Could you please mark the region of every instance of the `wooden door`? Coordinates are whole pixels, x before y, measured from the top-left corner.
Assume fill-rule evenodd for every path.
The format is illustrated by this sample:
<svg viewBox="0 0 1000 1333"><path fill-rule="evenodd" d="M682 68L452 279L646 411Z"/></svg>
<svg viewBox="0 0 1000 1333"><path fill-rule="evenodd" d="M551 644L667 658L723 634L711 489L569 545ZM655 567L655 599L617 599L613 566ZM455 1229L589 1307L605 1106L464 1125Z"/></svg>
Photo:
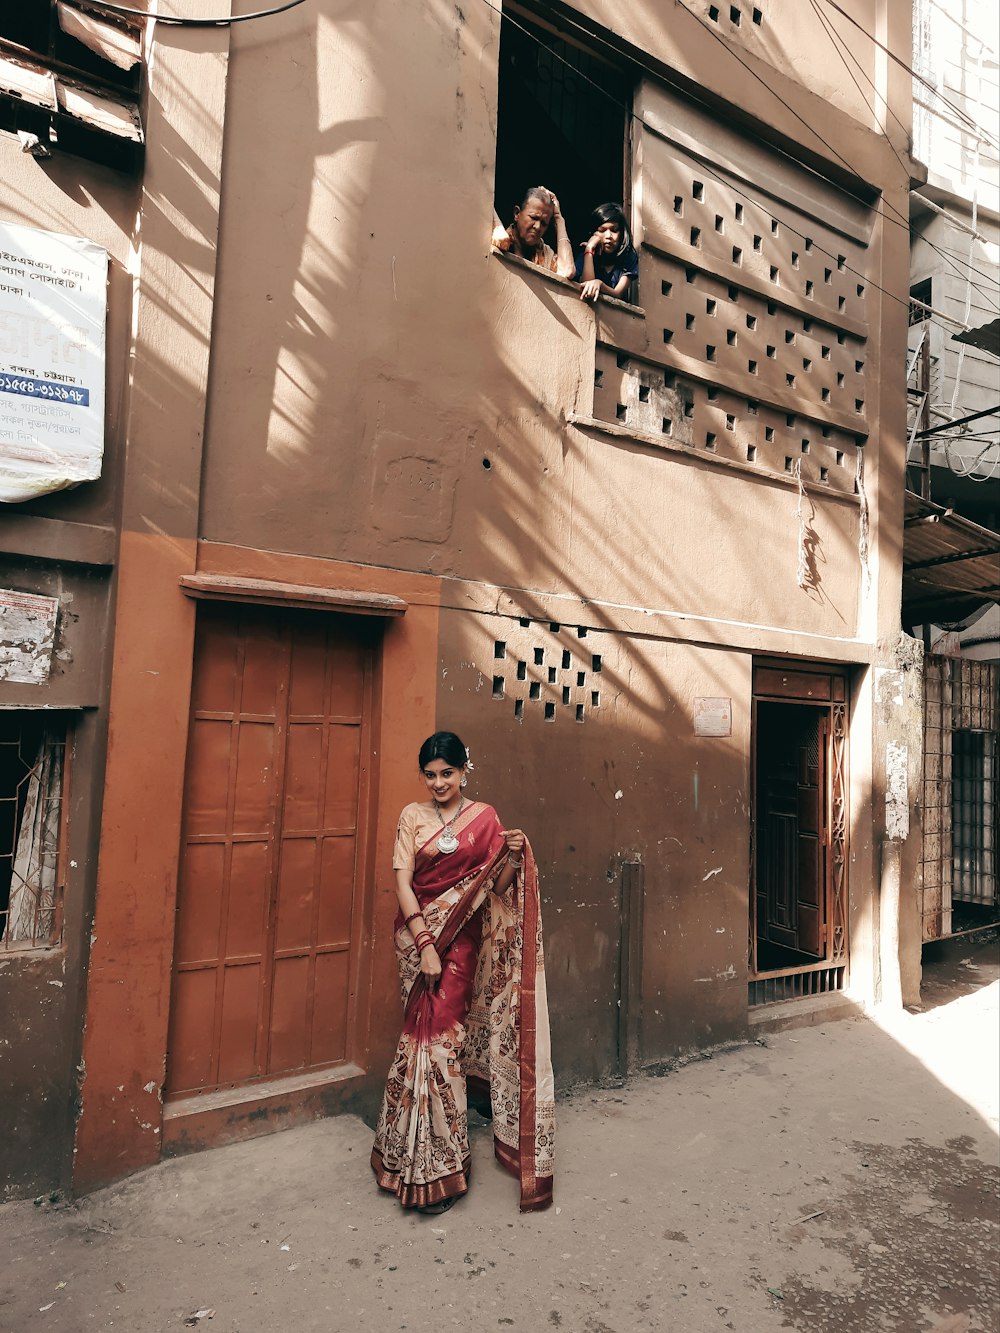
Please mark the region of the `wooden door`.
<svg viewBox="0 0 1000 1333"><path fill-rule="evenodd" d="M826 855L827 801L826 756L829 732L828 709L806 705L760 702L757 709L757 747L756 796L757 848L756 861L757 945L759 966L781 966L826 956Z"/></svg>
<svg viewBox="0 0 1000 1333"><path fill-rule="evenodd" d="M349 1059L354 1017L352 1003L360 927L359 886L366 816L367 740L372 658L368 623L331 614L204 603L199 609L190 719L166 1092L178 1096L336 1064Z"/></svg>

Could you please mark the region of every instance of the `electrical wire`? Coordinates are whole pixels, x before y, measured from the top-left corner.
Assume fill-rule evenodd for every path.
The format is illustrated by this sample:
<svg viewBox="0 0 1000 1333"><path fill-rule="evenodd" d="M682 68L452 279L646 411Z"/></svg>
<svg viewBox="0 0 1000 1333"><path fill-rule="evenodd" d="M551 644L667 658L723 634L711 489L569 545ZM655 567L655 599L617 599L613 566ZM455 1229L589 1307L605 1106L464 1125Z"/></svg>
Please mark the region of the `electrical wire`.
<svg viewBox="0 0 1000 1333"><path fill-rule="evenodd" d="M818 0L810 0L811 5L848 74L877 123L878 117L874 102L870 100L851 69L844 51L846 45L820 10ZM968 259L950 258L948 251L924 235L923 242L944 260L958 276L965 278L959 267L959 262L963 263L970 273L974 273L988 282L992 282L994 275L987 274L972 264L973 249L970 243ZM847 50L854 63L873 91L883 102L888 113L903 133L907 133L906 128L885 99L881 97L876 86L853 55ZM888 135L884 134L885 140L907 178L910 170ZM978 169L979 151L977 144L976 159ZM988 295L977 287L983 296ZM908 230L913 230L908 220Z"/></svg>
<svg viewBox="0 0 1000 1333"><path fill-rule="evenodd" d="M987 142L1000 148L1000 140L973 120L971 116L959 106L953 103L927 79L918 73L905 61L871 34L851 15L834 0L822 0L857 29L870 41L916 81L937 97Z"/></svg>
<svg viewBox="0 0 1000 1333"><path fill-rule="evenodd" d="M247 14L224 17L196 18L166 15L121 4L113 0L98 0L102 9L124 16L140 17L171 26L184 27L224 27L280 14L303 4L307 0L289 0L280 6ZM63 0L73 8L82 8L75 0Z"/></svg>

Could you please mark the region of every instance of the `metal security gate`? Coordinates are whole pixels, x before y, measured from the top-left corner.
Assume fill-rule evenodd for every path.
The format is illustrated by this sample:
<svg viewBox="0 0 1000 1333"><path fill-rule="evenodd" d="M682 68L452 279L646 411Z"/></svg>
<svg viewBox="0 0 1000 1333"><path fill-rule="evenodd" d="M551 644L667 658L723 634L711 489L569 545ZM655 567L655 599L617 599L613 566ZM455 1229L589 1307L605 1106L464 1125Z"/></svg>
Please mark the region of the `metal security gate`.
<svg viewBox="0 0 1000 1333"><path fill-rule="evenodd" d="M1000 922L1000 883L997 866L998 810L997 793L1000 708L1000 665L928 654L924 668L924 755L921 878L922 926L924 942Z"/></svg>
<svg viewBox="0 0 1000 1333"><path fill-rule="evenodd" d="M844 989L847 964L847 823L846 812L847 682L844 672L805 664L778 666L757 663L754 670L754 792L753 796L751 894L748 948L750 1006Z"/></svg>
<svg viewBox="0 0 1000 1333"><path fill-rule="evenodd" d="M335 1065L351 1059L362 923L359 905L367 819L372 673L371 629L367 622L324 612L203 604L199 607L190 722L166 1090L174 1098Z"/></svg>

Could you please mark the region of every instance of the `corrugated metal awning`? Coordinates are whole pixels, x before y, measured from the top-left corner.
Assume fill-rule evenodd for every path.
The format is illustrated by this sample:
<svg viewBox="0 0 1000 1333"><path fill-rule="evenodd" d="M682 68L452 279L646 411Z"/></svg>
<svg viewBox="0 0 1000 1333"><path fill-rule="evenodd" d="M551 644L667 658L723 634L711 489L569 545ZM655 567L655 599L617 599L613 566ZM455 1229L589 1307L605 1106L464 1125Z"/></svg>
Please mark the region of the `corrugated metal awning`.
<svg viewBox="0 0 1000 1333"><path fill-rule="evenodd" d="M903 550L903 621L908 625L955 620L986 602L1000 602L1000 534L959 516L951 510L906 491Z"/></svg>
<svg viewBox="0 0 1000 1333"><path fill-rule="evenodd" d="M960 332L952 335L953 340L985 351L1000 358L1000 317L972 329Z"/></svg>

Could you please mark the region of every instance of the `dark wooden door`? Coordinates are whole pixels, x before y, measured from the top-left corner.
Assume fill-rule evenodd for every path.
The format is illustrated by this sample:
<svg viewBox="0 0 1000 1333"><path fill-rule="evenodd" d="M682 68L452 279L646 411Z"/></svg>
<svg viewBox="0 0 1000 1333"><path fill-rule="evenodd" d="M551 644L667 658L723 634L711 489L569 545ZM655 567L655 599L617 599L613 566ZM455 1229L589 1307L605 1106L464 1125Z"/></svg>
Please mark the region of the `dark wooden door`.
<svg viewBox="0 0 1000 1333"><path fill-rule="evenodd" d="M365 817L371 654L367 623L331 614L206 604L199 608L190 722L166 1088L168 1095L189 1095L286 1073L333 1065L350 1058L353 979L357 955L359 878Z"/></svg>
<svg viewBox="0 0 1000 1333"><path fill-rule="evenodd" d="M824 957L826 946L827 783L826 756L829 731L828 709L798 704L760 703L757 708L756 835L756 893L758 966L782 966Z"/></svg>

